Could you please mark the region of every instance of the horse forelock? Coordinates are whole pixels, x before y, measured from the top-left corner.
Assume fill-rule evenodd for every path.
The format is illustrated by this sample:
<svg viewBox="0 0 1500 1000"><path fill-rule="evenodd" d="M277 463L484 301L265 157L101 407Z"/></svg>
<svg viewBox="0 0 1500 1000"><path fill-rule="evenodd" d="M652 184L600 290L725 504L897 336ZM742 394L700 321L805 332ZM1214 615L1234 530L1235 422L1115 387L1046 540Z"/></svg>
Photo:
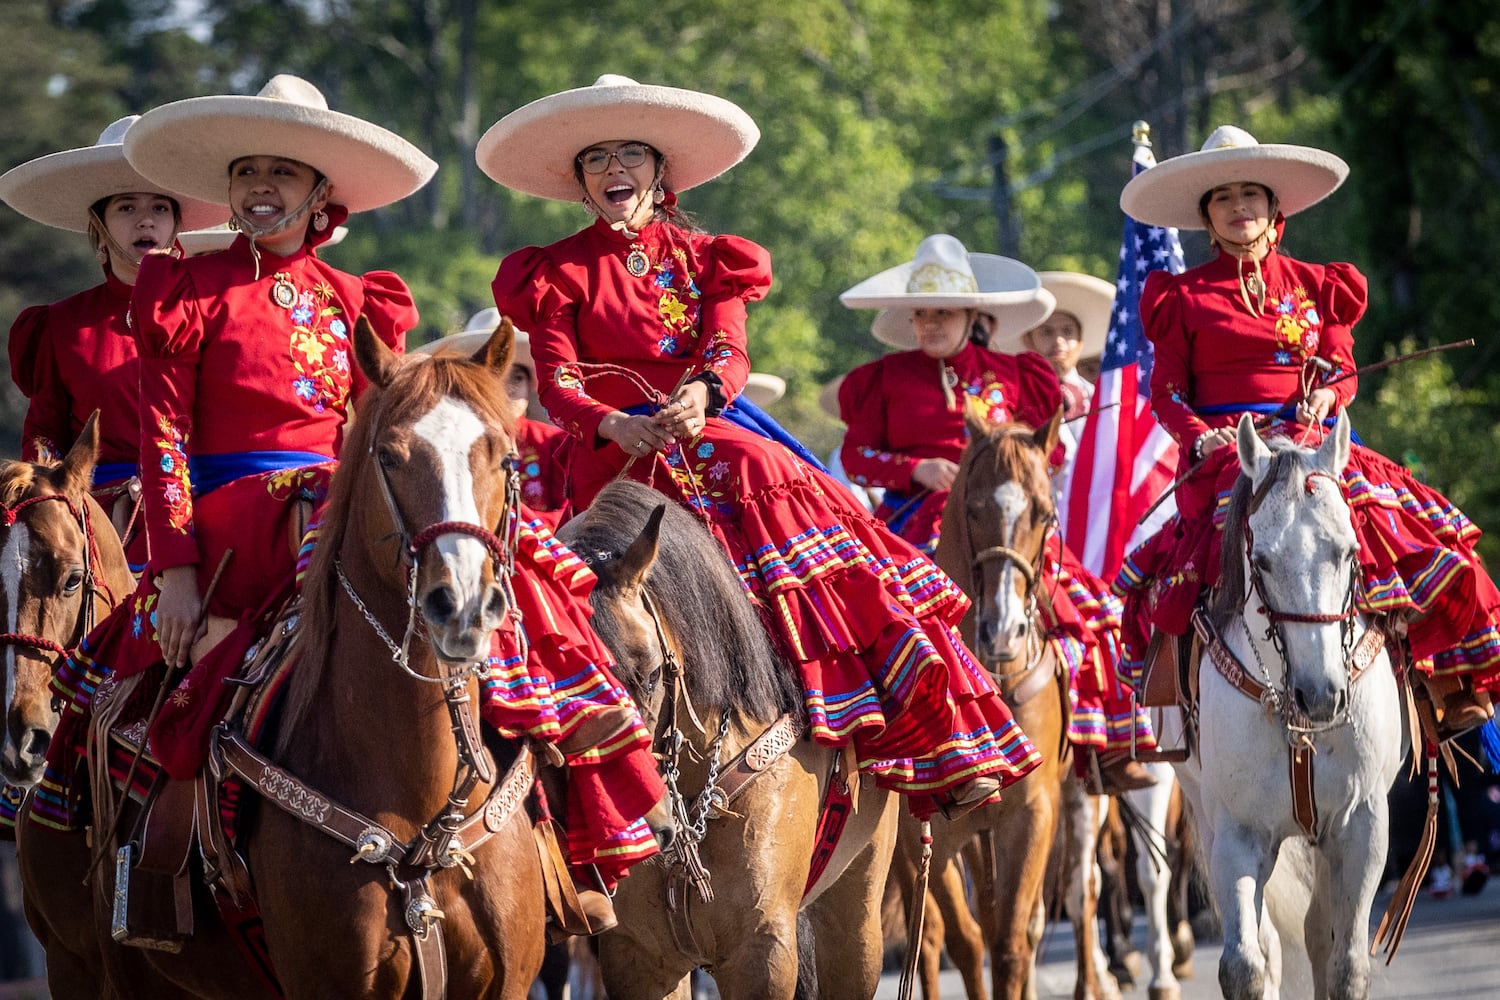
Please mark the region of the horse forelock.
<svg viewBox="0 0 1500 1000"><path fill-rule="evenodd" d="M18 461L9 461L0 466L0 501L8 506L14 504L27 497L41 480L37 477L38 467L26 462Z"/></svg>
<svg viewBox="0 0 1500 1000"><path fill-rule="evenodd" d="M1045 516L1053 512L1050 482L1047 473L1047 458L1035 443L1033 430L1025 424L1017 423L998 424L983 440L995 449L993 463L986 469L985 463L976 461L969 471L971 476L987 471L992 475L990 482L981 487L987 496L993 493L995 484L1003 482L1014 482L1021 486L1032 509ZM972 490L976 487L971 483L968 488Z"/></svg>
<svg viewBox="0 0 1500 1000"><path fill-rule="evenodd" d="M591 506L560 531L562 540L594 565L602 583L595 591L595 628L617 654L621 636L607 603L616 596L611 576L612 563L630 547L657 506L666 503L657 556L646 578L646 588L681 659L694 705L730 712L743 731L745 720L771 721L784 712L802 712L801 689L792 670L777 655L762 620L745 593L740 578L713 537L692 514L651 487L620 479L602 491ZM639 674L657 666L653 663L618 663L619 678L639 698L647 678Z"/></svg>

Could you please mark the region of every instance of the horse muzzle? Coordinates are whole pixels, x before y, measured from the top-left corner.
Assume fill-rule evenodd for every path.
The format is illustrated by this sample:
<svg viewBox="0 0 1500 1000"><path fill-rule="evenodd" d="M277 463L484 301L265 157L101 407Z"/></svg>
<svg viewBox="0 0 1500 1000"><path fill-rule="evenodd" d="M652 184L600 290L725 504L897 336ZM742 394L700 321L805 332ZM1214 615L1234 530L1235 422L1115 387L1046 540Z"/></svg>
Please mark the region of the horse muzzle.
<svg viewBox="0 0 1500 1000"><path fill-rule="evenodd" d="M508 605L503 590L493 582L487 583L464 595L448 581L440 580L423 589L418 595L418 607L435 652L444 660L472 662L488 653L491 636L502 624Z"/></svg>
<svg viewBox="0 0 1500 1000"><path fill-rule="evenodd" d="M977 647L975 651L987 663L1010 663L1024 656L1027 652L1030 626L1024 615L1017 620L1004 621L998 616L985 614L977 621Z"/></svg>
<svg viewBox="0 0 1500 1000"><path fill-rule="evenodd" d="M4 741L0 748L0 778L19 787L26 788L36 784L42 777L52 732L51 728L35 724L23 724L12 718L7 726Z"/></svg>

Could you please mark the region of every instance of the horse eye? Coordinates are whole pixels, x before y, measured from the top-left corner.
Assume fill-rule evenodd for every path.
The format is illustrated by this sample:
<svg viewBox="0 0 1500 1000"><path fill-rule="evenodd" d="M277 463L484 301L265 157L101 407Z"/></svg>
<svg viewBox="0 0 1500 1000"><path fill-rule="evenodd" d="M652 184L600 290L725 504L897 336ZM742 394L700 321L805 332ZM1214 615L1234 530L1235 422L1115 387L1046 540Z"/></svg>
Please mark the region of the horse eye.
<svg viewBox="0 0 1500 1000"><path fill-rule="evenodd" d="M398 467L401 463L399 458L392 452L384 447L378 450L378 460L383 469L392 470Z"/></svg>
<svg viewBox="0 0 1500 1000"><path fill-rule="evenodd" d="M78 591L84 583L85 575L81 569L75 569L69 573L65 579L63 588L65 593L72 594Z"/></svg>

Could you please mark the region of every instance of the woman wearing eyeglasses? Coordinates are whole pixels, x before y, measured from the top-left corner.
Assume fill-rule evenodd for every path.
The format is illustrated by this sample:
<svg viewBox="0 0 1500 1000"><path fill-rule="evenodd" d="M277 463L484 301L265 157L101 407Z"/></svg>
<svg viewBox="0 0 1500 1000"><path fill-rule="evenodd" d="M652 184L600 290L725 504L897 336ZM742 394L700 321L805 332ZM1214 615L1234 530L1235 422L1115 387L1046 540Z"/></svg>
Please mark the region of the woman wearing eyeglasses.
<svg viewBox="0 0 1500 1000"><path fill-rule="evenodd" d="M512 112L490 129L476 151L480 167L495 181L526 194L583 204L596 219L588 228L551 246L523 248L504 259L492 286L499 311L529 331L541 402L572 440L567 455L569 502L576 512L621 472L661 489L701 515L722 545L802 681L812 737L827 746L853 745L862 770L910 798L917 813L976 806L1033 768L1040 758L955 632L968 603L959 590L914 548L892 535L806 453L746 428L734 415L747 377L746 307L770 288L770 260L764 248L734 235L708 236L676 210L676 194L724 173L749 153L760 133L740 107L710 95L604 75L594 85L553 95Z"/></svg>

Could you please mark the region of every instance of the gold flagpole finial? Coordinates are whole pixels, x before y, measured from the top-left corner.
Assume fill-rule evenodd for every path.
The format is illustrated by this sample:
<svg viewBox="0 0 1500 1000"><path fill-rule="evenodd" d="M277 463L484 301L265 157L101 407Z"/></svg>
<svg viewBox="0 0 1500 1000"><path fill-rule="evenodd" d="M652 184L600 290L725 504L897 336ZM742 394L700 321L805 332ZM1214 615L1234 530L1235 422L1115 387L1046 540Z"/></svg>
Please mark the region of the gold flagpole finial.
<svg viewBox="0 0 1500 1000"><path fill-rule="evenodd" d="M1150 124L1144 120L1136 120L1132 126L1132 138L1135 145L1151 147L1150 134Z"/></svg>

